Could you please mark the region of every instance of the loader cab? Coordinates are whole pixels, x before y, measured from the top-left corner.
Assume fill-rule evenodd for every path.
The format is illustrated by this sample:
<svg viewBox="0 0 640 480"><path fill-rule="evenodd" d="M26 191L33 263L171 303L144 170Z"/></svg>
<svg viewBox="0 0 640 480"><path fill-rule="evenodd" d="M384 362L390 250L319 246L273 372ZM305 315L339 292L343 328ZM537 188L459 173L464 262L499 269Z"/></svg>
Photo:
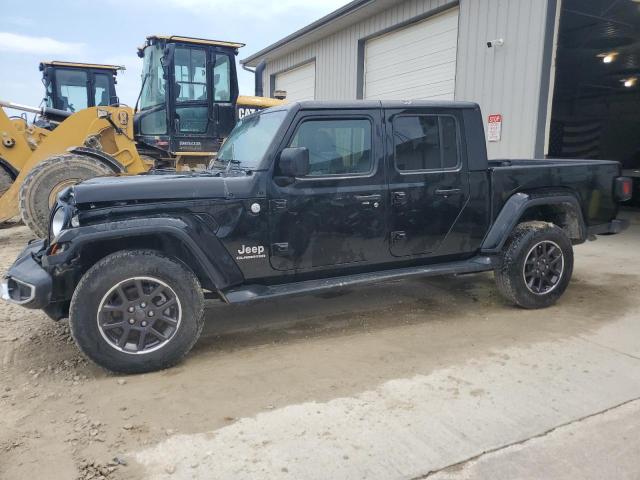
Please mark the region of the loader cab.
<svg viewBox="0 0 640 480"><path fill-rule="evenodd" d="M39 67L43 75L42 80L45 86L46 93L44 101L47 107L67 111L73 113L89 107L115 105L119 102L116 92L116 78L119 71L126 69L122 66L68 62L51 61L52 62L41 62Z"/></svg>
<svg viewBox="0 0 640 480"><path fill-rule="evenodd" d="M150 36L138 53L143 60L142 85L134 125L136 140L140 146L163 152L172 156L212 156L217 152L223 139L229 134L235 124L238 86L235 57L244 44L174 36Z"/></svg>

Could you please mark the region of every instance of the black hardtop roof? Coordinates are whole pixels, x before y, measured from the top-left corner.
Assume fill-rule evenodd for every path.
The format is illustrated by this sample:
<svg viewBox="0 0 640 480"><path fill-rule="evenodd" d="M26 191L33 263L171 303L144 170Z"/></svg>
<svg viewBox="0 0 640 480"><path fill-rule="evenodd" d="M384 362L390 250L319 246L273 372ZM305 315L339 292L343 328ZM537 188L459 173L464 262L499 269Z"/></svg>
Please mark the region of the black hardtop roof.
<svg viewBox="0 0 640 480"><path fill-rule="evenodd" d="M294 110L294 109L317 110L344 109L377 109L381 108L385 109L430 108L463 109L476 109L480 107L475 102L453 101L439 101L417 100L364 100L340 101L315 101L303 101L295 102L272 108L272 110L281 109Z"/></svg>

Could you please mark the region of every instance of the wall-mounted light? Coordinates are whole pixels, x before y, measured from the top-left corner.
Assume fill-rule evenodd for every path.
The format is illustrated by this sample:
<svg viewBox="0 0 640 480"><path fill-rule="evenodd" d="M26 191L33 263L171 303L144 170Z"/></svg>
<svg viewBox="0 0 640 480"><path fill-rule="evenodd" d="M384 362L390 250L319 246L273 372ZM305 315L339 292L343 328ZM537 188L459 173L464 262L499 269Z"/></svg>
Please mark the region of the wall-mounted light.
<svg viewBox="0 0 640 480"><path fill-rule="evenodd" d="M637 83L638 80L637 77L633 77L629 78L622 80L623 83L626 88L630 88L634 87Z"/></svg>
<svg viewBox="0 0 640 480"><path fill-rule="evenodd" d="M618 55L618 52L610 52L608 53L604 53L597 55L597 57L602 59L603 63L607 64L611 63L615 60Z"/></svg>
<svg viewBox="0 0 640 480"><path fill-rule="evenodd" d="M505 46L504 45L504 39L502 38L498 38L498 39L487 41L487 43L486 43L488 48L499 47Z"/></svg>

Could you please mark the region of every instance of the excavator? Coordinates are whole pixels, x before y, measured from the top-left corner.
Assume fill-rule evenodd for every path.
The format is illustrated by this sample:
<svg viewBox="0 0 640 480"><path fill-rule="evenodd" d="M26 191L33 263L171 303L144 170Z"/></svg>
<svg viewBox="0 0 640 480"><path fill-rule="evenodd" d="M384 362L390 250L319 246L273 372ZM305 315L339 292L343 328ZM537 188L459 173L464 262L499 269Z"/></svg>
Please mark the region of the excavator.
<svg viewBox="0 0 640 480"><path fill-rule="evenodd" d="M10 187L36 148L41 144L51 131L75 111L92 106L105 106L118 102L116 94L116 78L118 71L124 70L123 66L57 61L43 61L39 65L45 90L43 106L35 108L0 100L0 135L1 139L0 150L0 196ZM16 117L9 117L4 108L22 111L23 115ZM30 124L25 113L33 113L37 116Z"/></svg>
<svg viewBox="0 0 640 480"><path fill-rule="evenodd" d="M135 174L157 169L192 170L206 168L239 118L258 110L281 104L284 100L252 96L239 96L235 57L242 43L178 36L153 35L146 38L145 44L138 49L138 56L144 61L140 91L135 109L125 105L94 106L78 110L63 121L35 149L11 186L0 199L0 223L20 213L24 222L39 237L46 237L50 210L61 190L80 181L97 176L127 173ZM261 92L261 71L256 72L256 94Z"/></svg>

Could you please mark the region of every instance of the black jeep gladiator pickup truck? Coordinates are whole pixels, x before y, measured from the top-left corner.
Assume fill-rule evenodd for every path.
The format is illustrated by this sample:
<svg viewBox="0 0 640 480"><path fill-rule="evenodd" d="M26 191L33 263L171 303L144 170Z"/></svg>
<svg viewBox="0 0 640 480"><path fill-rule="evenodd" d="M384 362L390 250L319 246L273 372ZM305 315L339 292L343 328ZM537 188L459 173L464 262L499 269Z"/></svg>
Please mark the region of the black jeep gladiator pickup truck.
<svg viewBox="0 0 640 480"><path fill-rule="evenodd" d="M170 366L184 356L196 342L203 325L204 290L226 303L235 303L410 276L494 271L499 291L510 301L526 309L551 306L567 288L573 269L573 246L601 234L619 233L627 224L617 218L618 204L630 198L631 180L620 176L620 164L608 161L523 160L488 161L481 113L476 103L360 101L345 103L303 102L270 109L241 119L206 172L156 172L134 176L95 178L63 191L52 213L48 238L31 242L8 271L2 287L4 300L43 310L54 320L69 316L72 334L80 349L99 365L118 372L145 372Z"/></svg>

